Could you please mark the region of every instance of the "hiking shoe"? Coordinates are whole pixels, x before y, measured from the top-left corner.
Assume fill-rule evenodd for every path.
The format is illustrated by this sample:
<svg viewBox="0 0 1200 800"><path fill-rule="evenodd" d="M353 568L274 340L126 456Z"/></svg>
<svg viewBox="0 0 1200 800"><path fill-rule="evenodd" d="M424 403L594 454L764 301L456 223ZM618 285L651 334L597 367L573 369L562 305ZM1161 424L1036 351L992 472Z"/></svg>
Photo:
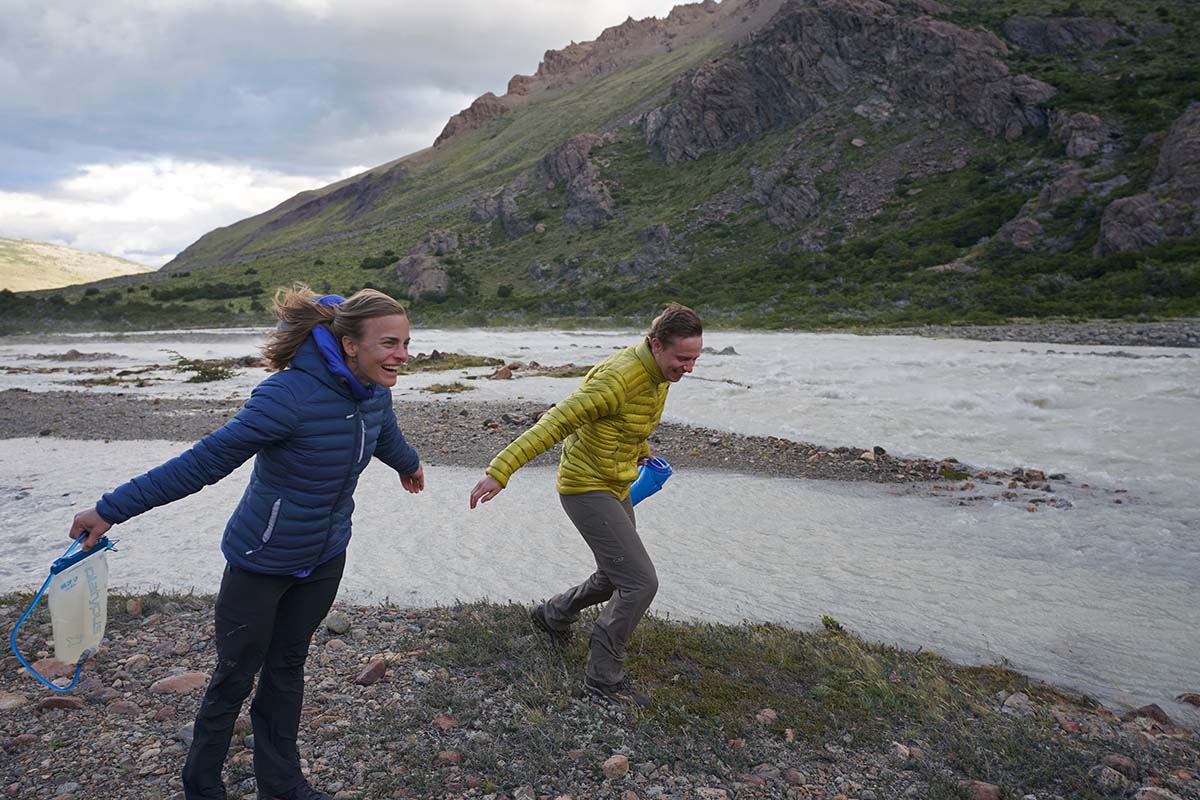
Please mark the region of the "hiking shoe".
<svg viewBox="0 0 1200 800"><path fill-rule="evenodd" d="M558 630L550 626L545 615L545 603L538 605L531 610L530 615L531 620L536 627L548 636L552 645L558 649L564 649L569 643L572 637L571 629L563 630Z"/></svg>
<svg viewBox="0 0 1200 800"><path fill-rule="evenodd" d="M584 682L585 690L595 698L606 703L617 705L648 707L652 701L650 696L636 689L626 676L618 682L611 684L602 684L585 675Z"/></svg>
<svg viewBox="0 0 1200 800"><path fill-rule="evenodd" d="M305 780L302 779L301 783L286 792L278 795L270 796L259 794L260 800L332 800L331 796L315 789Z"/></svg>

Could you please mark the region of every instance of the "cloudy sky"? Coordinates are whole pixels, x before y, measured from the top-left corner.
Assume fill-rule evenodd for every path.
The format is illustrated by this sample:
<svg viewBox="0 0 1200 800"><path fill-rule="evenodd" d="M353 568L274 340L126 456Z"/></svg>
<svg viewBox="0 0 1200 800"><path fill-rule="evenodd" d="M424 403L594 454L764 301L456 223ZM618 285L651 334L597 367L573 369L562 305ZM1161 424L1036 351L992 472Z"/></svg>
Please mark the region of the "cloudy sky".
<svg viewBox="0 0 1200 800"><path fill-rule="evenodd" d="M0 237L45 240L159 266L207 231L263 211L300 191L325 184L430 145L448 118L487 90L502 94L512 74L534 72L545 50L592 38L628 17L664 16L678 0L179 0L0 0Z"/></svg>

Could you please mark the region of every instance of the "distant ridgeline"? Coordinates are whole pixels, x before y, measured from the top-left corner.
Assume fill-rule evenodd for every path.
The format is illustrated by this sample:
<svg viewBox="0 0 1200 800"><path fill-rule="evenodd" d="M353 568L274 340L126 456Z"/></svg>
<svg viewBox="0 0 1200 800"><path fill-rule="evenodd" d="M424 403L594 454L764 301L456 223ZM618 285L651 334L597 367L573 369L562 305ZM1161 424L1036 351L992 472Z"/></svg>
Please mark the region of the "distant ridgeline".
<svg viewBox="0 0 1200 800"><path fill-rule="evenodd" d="M83 251L50 243L16 239L0 238L0 289L11 292L53 288L86 283L115 276L146 273L155 270L151 267L108 255Z"/></svg>
<svg viewBox="0 0 1200 800"><path fill-rule="evenodd" d="M47 295L0 296L6 327L237 324L264 320L271 288L302 279L321 292L378 287L407 299L421 322L535 322L564 317L642 319L666 299L696 306L714 325L779 326L985 323L1036 317L1162 318L1200 313L1200 5L1186 0L1094 0L1086 3L1025 0L729 0L680 6L663 19L628 20L590 41L547 52L535 75L513 77L504 96L485 94L449 121L433 147L288 201L269 211L205 235L154 276Z"/></svg>

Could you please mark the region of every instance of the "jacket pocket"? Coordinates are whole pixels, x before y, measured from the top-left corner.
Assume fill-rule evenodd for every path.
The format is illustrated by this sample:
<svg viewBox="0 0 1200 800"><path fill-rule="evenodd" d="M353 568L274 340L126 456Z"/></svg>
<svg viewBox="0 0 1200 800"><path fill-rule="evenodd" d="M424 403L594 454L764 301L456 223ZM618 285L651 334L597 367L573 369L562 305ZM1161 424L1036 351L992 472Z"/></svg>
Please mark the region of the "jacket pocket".
<svg viewBox="0 0 1200 800"><path fill-rule="evenodd" d="M257 546L250 549L245 552L246 556L254 555L263 549L270 541L274 533L280 515L283 499L282 497L276 499L271 508L267 523L261 533Z"/></svg>

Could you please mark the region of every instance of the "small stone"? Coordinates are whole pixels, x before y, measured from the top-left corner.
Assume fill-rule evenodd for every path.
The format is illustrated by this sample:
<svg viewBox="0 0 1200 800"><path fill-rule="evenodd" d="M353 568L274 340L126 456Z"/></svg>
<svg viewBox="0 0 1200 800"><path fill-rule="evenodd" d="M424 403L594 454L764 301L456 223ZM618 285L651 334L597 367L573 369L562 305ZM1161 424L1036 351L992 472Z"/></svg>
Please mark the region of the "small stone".
<svg viewBox="0 0 1200 800"><path fill-rule="evenodd" d="M336 635L341 635L345 634L350 630L351 624L348 616L340 612L333 612L326 617L325 626L328 631Z"/></svg>
<svg viewBox="0 0 1200 800"><path fill-rule="evenodd" d="M333 638L326 642L325 646L327 650L336 651L344 650L347 646L344 640L337 638Z"/></svg>
<svg viewBox="0 0 1200 800"><path fill-rule="evenodd" d="M432 719L432 724L443 731L448 731L457 725L457 721L452 717L446 715L442 715Z"/></svg>
<svg viewBox="0 0 1200 800"><path fill-rule="evenodd" d="M190 722L179 729L174 735L175 739L184 743L185 745L190 746L194 738L194 722Z"/></svg>
<svg viewBox="0 0 1200 800"><path fill-rule="evenodd" d="M1163 709L1156 704L1151 703L1124 714L1122 719L1128 721L1141 717L1150 719L1164 726L1174 726L1174 722L1166 713Z"/></svg>
<svg viewBox="0 0 1200 800"><path fill-rule="evenodd" d="M627 757L623 755L614 755L605 761L602 766L603 774L610 780L616 780L625 776L629 771L629 761Z"/></svg>
<svg viewBox="0 0 1200 800"><path fill-rule="evenodd" d="M1135 794L1133 800L1183 800L1177 794L1161 787L1141 787Z"/></svg>
<svg viewBox="0 0 1200 800"><path fill-rule="evenodd" d="M1194 692L1185 692L1176 697L1176 702L1189 704L1200 708L1200 693Z"/></svg>
<svg viewBox="0 0 1200 800"><path fill-rule="evenodd" d="M126 716L136 716L141 713L141 709L136 703L126 700L117 700L108 705L108 711L112 714Z"/></svg>
<svg viewBox="0 0 1200 800"><path fill-rule="evenodd" d="M861 148L867 145L866 140L859 137L856 137L851 140L851 145L857 148Z"/></svg>
<svg viewBox="0 0 1200 800"><path fill-rule="evenodd" d="M0 690L0 711L5 711L15 709L24 705L28 702L28 698L23 695Z"/></svg>
<svg viewBox="0 0 1200 800"><path fill-rule="evenodd" d="M462 754L458 751L440 751L435 758L435 764L441 766L456 766L461 764L462 760Z"/></svg>
<svg viewBox="0 0 1200 800"><path fill-rule="evenodd" d="M801 772L793 768L790 768L784 771L784 779L789 785L798 786L805 784L806 780L806 776Z"/></svg>
<svg viewBox="0 0 1200 800"><path fill-rule="evenodd" d="M151 659L149 655L143 653L139 653L130 657L124 664L124 669L128 672L134 674L144 671L151 664Z"/></svg>
<svg viewBox="0 0 1200 800"><path fill-rule="evenodd" d="M141 598L130 598L126 604L126 610L129 615L139 617L143 615L143 602Z"/></svg>
<svg viewBox="0 0 1200 800"><path fill-rule="evenodd" d="M769 708L765 708L756 713L755 718L758 724L765 726L775 725L778 721L778 713L773 709Z"/></svg>
<svg viewBox="0 0 1200 800"><path fill-rule="evenodd" d="M889 755L893 758L900 761L906 761L911 757L910 749L902 743L893 741L890 746L889 751Z"/></svg>
<svg viewBox="0 0 1200 800"><path fill-rule="evenodd" d="M1136 763L1128 756L1118 753L1108 753L1102 758L1101 763L1119 772L1127 778L1131 780L1137 780L1138 776L1138 768Z"/></svg>
<svg viewBox="0 0 1200 800"><path fill-rule="evenodd" d="M729 796L727 791L721 788L699 787L697 790L697 797L703 800L727 800Z"/></svg>
<svg viewBox="0 0 1200 800"><path fill-rule="evenodd" d="M734 738L727 741L727 746L732 750L745 750L747 743L745 738Z"/></svg>
<svg viewBox="0 0 1200 800"><path fill-rule="evenodd" d="M73 676L74 668L54 658L45 658L37 661L32 664L34 670L48 680L52 681L56 678Z"/></svg>
<svg viewBox="0 0 1200 800"><path fill-rule="evenodd" d="M381 658L374 658L368 665L355 679L355 683L359 685L366 686L372 685L380 680L386 672L387 664L385 660Z"/></svg>
<svg viewBox="0 0 1200 800"><path fill-rule="evenodd" d="M1004 702L1001 710L1005 713L1022 716L1027 716L1031 711L1031 702L1029 696L1021 692L1016 692L1007 698Z"/></svg>
<svg viewBox="0 0 1200 800"><path fill-rule="evenodd" d="M1124 790L1130 782L1123 774L1108 766L1100 764L1089 770L1088 775L1099 788L1106 792L1114 792Z"/></svg>
<svg viewBox="0 0 1200 800"><path fill-rule="evenodd" d="M55 696L42 699L36 706L36 710L41 711L57 709L72 710L78 709L84 707L84 702L82 698L71 696Z"/></svg>
<svg viewBox="0 0 1200 800"><path fill-rule="evenodd" d="M180 674L163 678L155 682L150 686L149 691L154 694L183 694L205 686L209 679L207 673L197 672L185 672Z"/></svg>

